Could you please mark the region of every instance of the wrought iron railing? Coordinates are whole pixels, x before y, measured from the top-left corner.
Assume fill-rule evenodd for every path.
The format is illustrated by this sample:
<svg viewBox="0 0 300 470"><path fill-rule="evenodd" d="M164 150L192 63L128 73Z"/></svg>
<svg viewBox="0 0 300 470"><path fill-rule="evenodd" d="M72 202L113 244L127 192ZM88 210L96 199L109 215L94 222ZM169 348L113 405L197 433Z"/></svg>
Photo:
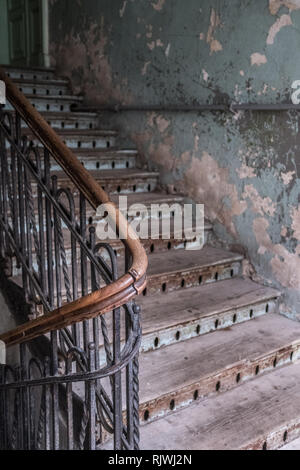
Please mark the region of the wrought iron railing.
<svg viewBox="0 0 300 470"><path fill-rule="evenodd" d="M24 294L24 303L30 306L30 321L0 336L8 348L13 348L17 365L0 365L0 449L94 449L103 445L109 435L113 435L115 449L138 449L139 441L138 358L141 335L139 308L132 299L145 288L147 260L144 250L122 215L77 159L0 69L0 79L5 81L12 111L0 108L0 253L7 270L18 280ZM95 227L87 215L101 204L105 204L110 216L116 223L118 233L123 242L125 255L118 257L111 244L96 241ZM51 161L53 157L69 177L77 190L62 187L56 175L51 172ZM23 120L33 133L31 140L22 134ZM43 353L38 346L43 342Z"/></svg>

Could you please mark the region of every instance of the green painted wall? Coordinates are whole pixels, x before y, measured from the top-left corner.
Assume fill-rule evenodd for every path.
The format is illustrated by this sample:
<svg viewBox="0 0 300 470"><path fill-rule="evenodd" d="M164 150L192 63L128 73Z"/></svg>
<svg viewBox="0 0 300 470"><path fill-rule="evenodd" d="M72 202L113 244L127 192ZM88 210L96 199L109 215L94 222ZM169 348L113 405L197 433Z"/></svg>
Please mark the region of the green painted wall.
<svg viewBox="0 0 300 470"><path fill-rule="evenodd" d="M8 34L7 11L7 0L0 0L0 64L9 64L9 55Z"/></svg>
<svg viewBox="0 0 300 470"><path fill-rule="evenodd" d="M277 103L291 101L292 82L300 79L300 50L299 46L300 0L148 0L84 0L71 1L50 0L50 25L52 61L59 71L73 80L75 92L84 92L87 102L96 103L152 104L173 105L230 102ZM295 317L300 313L300 162L299 114L293 111L277 113L166 113L127 113L103 116L104 126L116 126L121 130L121 135L134 142L149 165L160 169L162 180L170 192L184 192L192 199L205 204L207 216L213 224L216 232L227 246L244 252L247 258L243 271L256 279L280 288L284 294L280 307L282 313Z"/></svg>

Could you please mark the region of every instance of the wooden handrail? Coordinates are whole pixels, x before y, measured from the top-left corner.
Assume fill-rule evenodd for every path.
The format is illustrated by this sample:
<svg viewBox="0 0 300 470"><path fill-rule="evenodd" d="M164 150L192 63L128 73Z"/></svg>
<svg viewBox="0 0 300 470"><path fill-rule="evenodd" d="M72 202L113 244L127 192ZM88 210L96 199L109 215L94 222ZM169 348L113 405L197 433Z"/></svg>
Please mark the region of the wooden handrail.
<svg viewBox="0 0 300 470"><path fill-rule="evenodd" d="M121 212L109 198L108 194L104 191L80 162L75 155L65 144L35 108L31 104L6 74L0 66L0 79L6 84L6 97L42 144L43 144L95 210L103 203L106 207L110 218L114 220L120 238L128 249L132 259L131 269L115 282L77 300L64 305L53 311L1 335L0 339L8 346L21 343L35 338L43 334L104 313L124 304L143 291L146 285L146 273L148 262L146 253L138 237Z"/></svg>

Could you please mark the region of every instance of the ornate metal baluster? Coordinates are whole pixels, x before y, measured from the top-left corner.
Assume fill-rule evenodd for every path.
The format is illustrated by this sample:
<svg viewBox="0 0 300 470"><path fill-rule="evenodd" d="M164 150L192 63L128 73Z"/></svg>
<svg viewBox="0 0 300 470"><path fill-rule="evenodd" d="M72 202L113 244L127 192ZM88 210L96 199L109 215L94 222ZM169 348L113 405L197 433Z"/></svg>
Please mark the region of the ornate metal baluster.
<svg viewBox="0 0 300 470"><path fill-rule="evenodd" d="M114 435L114 449L138 449L139 432L138 369L138 352L140 332L139 309L132 302L110 312L50 334L51 359L44 366L36 359L28 359L25 344L20 347L20 364L16 370L13 383L0 383L0 397L6 404L13 393L15 398L13 425L6 424L0 436L0 446L24 449L59 449L63 440L59 424L60 400L66 389L67 405L67 436L69 449L76 447L94 449L96 445L96 420L100 421L102 428ZM89 240L87 236L87 202L83 194L79 194L79 224L77 224L73 194L66 188L58 188L57 176L50 176L50 155L47 149L43 149L43 166L40 149L28 144L27 139L21 137L20 117L17 111L15 122L11 114L0 112L0 250L3 258L10 259L15 255L22 268L22 281L27 303L34 305L43 304L45 313L62 306L65 299L68 303L114 282L118 277L116 256L112 247L103 243L96 244L94 227L89 227ZM81 380L85 386L79 435L76 441L73 420L75 409L73 381ZM126 423L123 423L122 395L125 391L121 381L123 370L126 377ZM59 367L59 355L67 358L66 374ZM131 263L127 252L125 271L129 270ZM32 375L34 364L38 371L39 379ZM0 404L1 418L8 411ZM40 402L39 414L35 409L35 404ZM106 361L99 354L103 349ZM100 340L101 333L103 337L103 347ZM66 196L68 207L63 203ZM124 327L125 335L120 337ZM61 343L58 351L58 337ZM87 374L95 374L91 379ZM112 315L112 322L107 319ZM91 274L89 282L88 270Z"/></svg>
<svg viewBox="0 0 300 470"><path fill-rule="evenodd" d="M89 446L89 450L95 450L96 446L95 432L96 424L96 400L95 387L96 383L95 380L90 380L88 383L88 392L89 414L88 436ZM89 349L89 371L94 373L95 369L95 344L90 342Z"/></svg>
<svg viewBox="0 0 300 470"><path fill-rule="evenodd" d="M17 179L17 173L16 154L14 146L11 146L11 165L10 170L11 168L12 191L13 223L13 227L14 237L16 244L19 248L20 244L19 239L19 225L18 221L19 219L18 214ZM16 113L15 118L15 129L14 138L17 145L19 144L20 140L20 119Z"/></svg>
<svg viewBox="0 0 300 470"><path fill-rule="evenodd" d="M53 450L59 450L60 445L59 422L59 394L58 383L54 383L52 386L52 422ZM52 356L51 360L52 366L52 376L58 376L58 358L57 343L58 345L57 338L57 331L51 333L51 350Z"/></svg>
<svg viewBox="0 0 300 470"><path fill-rule="evenodd" d="M18 198L19 202L20 228L20 242L21 244L20 253L24 260L28 259L27 258L27 241L26 232L25 209L25 203L24 199L25 189L25 173L24 166L22 160L18 157ZM22 283L26 300L28 303L29 299L28 295L29 293L29 283L28 274L25 266L22 263ZM22 142L22 151L26 144L26 140Z"/></svg>
<svg viewBox="0 0 300 470"><path fill-rule="evenodd" d="M55 262L55 267L56 289L56 306L59 307L62 305L62 291L61 274L60 251L60 247L58 231L58 220L59 216L56 209L53 209L54 215L54 240ZM57 187L57 176L55 175L51 177L52 183L52 189L53 195L56 199Z"/></svg>
<svg viewBox="0 0 300 470"><path fill-rule="evenodd" d="M67 446L68 450L73 450L74 448L74 443L73 420L73 399L72 382L68 382L66 386L67 404ZM72 364L73 354L69 353L66 359L66 375L68 375L72 373Z"/></svg>
<svg viewBox="0 0 300 470"><path fill-rule="evenodd" d="M46 229L47 260L48 284L48 300L51 309L54 308L54 285L53 262L53 247L52 224L53 226L52 217L52 207L50 199L46 197L45 200ZM48 150L44 148L44 162L45 184L49 191L53 189L51 187L50 172L50 159Z"/></svg>

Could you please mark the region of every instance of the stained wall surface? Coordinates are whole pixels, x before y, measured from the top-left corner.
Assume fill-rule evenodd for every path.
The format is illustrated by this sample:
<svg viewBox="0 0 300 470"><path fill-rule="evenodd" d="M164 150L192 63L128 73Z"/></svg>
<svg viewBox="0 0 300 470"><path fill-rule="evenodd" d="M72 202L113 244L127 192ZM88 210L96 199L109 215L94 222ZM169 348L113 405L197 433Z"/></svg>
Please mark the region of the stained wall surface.
<svg viewBox="0 0 300 470"><path fill-rule="evenodd" d="M291 102L292 83L300 78L300 0L148 0L63 0L50 0L50 28L52 61L61 73L71 78L76 92L85 94L87 103L102 105L112 104L173 106L212 103L274 103ZM280 306L281 312L295 318L300 312L300 230L299 183L300 162L299 114L294 111L276 112L202 113L162 112L135 112L115 114L103 114L103 126L117 126L122 134L137 145L144 159L160 170L162 181L170 191L183 192L195 201L205 204L207 217L213 224L216 233L227 245L243 251L249 260L245 265L245 273L281 289L284 293Z"/></svg>

